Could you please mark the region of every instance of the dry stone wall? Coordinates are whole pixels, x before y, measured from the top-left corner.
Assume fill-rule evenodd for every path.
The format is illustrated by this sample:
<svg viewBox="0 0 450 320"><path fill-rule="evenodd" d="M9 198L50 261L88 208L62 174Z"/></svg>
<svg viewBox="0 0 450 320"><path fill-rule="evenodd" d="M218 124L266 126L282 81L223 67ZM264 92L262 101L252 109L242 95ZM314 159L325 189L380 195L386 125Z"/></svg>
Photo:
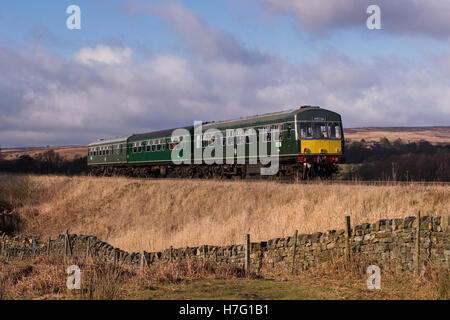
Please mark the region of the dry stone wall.
<svg viewBox="0 0 450 320"><path fill-rule="evenodd" d="M438 216L412 217L388 220L380 220L375 223L364 223L345 230L331 230L323 233L303 234L250 243L249 261L246 256L246 244L223 246L202 245L198 247L170 248L160 252L126 252L98 239L94 236L68 234L60 235L55 239L44 241L22 238L1 238L1 255L9 259L23 259L39 255L48 255L53 254L80 257L89 256L109 262L140 266L192 258L213 260L222 263L232 263L244 266L248 260L251 271L261 272L305 270L328 261L333 257L347 257L347 251L351 255L364 255L372 262L384 268L394 268L413 272L417 266L417 252L419 252L419 262L421 266L429 260L448 268L450 261L450 232L449 227L450 215ZM420 222L419 243L417 243L418 229L418 222Z"/></svg>

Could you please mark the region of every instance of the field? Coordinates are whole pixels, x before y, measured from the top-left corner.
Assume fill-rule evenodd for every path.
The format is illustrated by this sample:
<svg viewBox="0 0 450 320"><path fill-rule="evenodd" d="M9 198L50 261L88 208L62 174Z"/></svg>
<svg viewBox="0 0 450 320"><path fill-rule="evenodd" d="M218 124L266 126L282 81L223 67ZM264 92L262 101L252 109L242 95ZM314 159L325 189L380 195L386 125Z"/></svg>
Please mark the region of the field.
<svg viewBox="0 0 450 320"><path fill-rule="evenodd" d="M253 242L292 234L296 228L301 234L342 228L343 217L350 214L353 223L372 222L378 219L411 216L419 209L425 214L437 214L450 212L450 186L407 184L386 186L330 184L282 184L268 181L262 182L174 180L145 180L120 178L2 175L0 179L0 203L5 202L12 205L15 211L19 213L25 224L20 234L45 238L63 232L67 227L73 233L92 234L113 245L129 251L167 249L171 244L175 247L209 244L223 244L242 243L244 234L251 233ZM443 273L430 269L418 279L402 274L385 274L383 280L383 290L375 292L365 289L366 274L358 266L348 269L338 261L333 270L312 270L297 276L278 274L261 278L254 275L246 275L231 267L215 266L170 265L164 269L150 270L144 274L123 268L111 271L114 278L107 278L104 270L112 267L90 261L76 261L86 266L93 279L88 291L74 296L64 288L65 268L69 261L42 258L16 263L5 262L0 257L0 265L4 298L75 299L95 298L116 299L136 298L141 299L371 299L448 299L449 289L448 270Z"/></svg>
<svg viewBox="0 0 450 320"><path fill-rule="evenodd" d="M344 215L351 215L353 224L378 221L378 219L410 216L421 210L423 214L437 214L450 212L450 187L437 185L412 185L384 186L331 184L320 183L310 184L283 184L266 181L253 181L249 182L233 181L227 182L204 180L145 180L141 179L49 176L11 176L5 175L0 177L1 194L5 201L15 206L25 223L24 233L40 236L56 235L67 228L74 233L93 234L117 247L129 251L166 249L171 245L177 247L207 244L222 245L242 242L245 234L250 233L255 242L293 234L296 229L301 233L310 233L342 228Z"/></svg>

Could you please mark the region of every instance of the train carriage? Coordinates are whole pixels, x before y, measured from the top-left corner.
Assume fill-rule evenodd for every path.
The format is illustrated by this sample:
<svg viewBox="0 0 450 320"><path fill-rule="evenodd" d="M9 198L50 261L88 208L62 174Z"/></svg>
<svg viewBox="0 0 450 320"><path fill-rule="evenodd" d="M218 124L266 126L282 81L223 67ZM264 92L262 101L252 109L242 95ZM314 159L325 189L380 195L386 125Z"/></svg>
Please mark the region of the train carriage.
<svg viewBox="0 0 450 320"><path fill-rule="evenodd" d="M279 155L279 165L278 176L293 176L304 178L319 176L327 178L336 172L336 163L344 161L344 140L341 116L335 112L317 107L305 106L298 109L231 120L207 123L203 125L201 135L194 131L194 126L181 128L188 130L191 148L191 157L189 163L175 165L171 160L172 151L179 141L174 141L172 135L174 129L132 135L121 139L97 142L89 146L90 154L93 149L95 154L87 159L92 173L123 174L142 177L222 177L239 176L243 178L252 175L260 175L260 169L265 166L252 158L261 156L260 146L264 146L265 154L270 155L270 149L275 148ZM113 154L115 145L125 146L119 154ZM212 128L221 133L220 141L217 140L217 134L211 133ZM221 149L221 159L214 152ZM208 147L213 145L212 152L205 152ZM256 146L256 155L250 151ZM100 148L100 155L95 155L96 150ZM103 149L109 150L105 156Z"/></svg>
<svg viewBox="0 0 450 320"><path fill-rule="evenodd" d="M87 160L89 172L93 174L111 174L119 168L127 165L127 141L128 137L105 140L99 140L88 145L88 155Z"/></svg>
<svg viewBox="0 0 450 320"><path fill-rule="evenodd" d="M128 138L128 158L129 170L132 175L144 177L150 177L165 176L176 169L171 160L171 153L174 147L174 141L172 141L172 134L177 128L172 129L133 135ZM192 127L188 127L184 129L188 129L192 133Z"/></svg>

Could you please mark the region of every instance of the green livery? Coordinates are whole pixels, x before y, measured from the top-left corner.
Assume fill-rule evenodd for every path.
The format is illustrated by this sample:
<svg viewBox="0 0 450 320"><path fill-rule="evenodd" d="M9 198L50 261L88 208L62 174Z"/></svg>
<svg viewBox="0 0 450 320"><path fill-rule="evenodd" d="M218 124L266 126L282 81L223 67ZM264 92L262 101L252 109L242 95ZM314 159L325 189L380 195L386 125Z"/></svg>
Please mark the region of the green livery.
<svg viewBox="0 0 450 320"><path fill-rule="evenodd" d="M202 134L198 134L193 126L181 128L187 130L188 135L182 138L171 137L174 129L132 135L124 138L98 141L89 145L88 165L92 174L124 174L136 176L172 176L211 176L246 175L262 167L251 161L250 149L256 146L258 155L261 139L269 156L272 145L279 151L281 175L301 174L304 176L322 170L327 177L335 171L334 163L343 160L343 151L344 141L341 116L334 112L316 107L305 106L298 109L249 117L226 121L213 122L202 125ZM177 167L171 160L172 150L183 140L189 139L191 150L190 162ZM222 150L222 161L218 161L214 151L204 152L209 145ZM216 158L216 164L207 167L200 160L207 161L206 153ZM213 129L222 133L220 142Z"/></svg>

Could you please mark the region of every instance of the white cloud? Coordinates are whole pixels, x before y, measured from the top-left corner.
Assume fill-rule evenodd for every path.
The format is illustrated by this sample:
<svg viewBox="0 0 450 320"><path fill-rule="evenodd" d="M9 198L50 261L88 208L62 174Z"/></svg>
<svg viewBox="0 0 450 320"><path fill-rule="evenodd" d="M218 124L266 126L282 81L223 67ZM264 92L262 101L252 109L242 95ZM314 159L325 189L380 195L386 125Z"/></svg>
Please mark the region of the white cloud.
<svg viewBox="0 0 450 320"><path fill-rule="evenodd" d="M398 34L418 34L440 38L449 38L450 34L450 21L449 17L450 7L450 1L434 0L379 0L375 1L367 0L318 0L314 1L304 0L260 0L271 10L275 10L292 15L297 19L301 30L305 30L319 33L328 32L332 32L340 28L347 27L356 27L364 29L366 25L366 20L368 16L366 10L369 5L376 4L381 8L382 25L383 31Z"/></svg>
<svg viewBox="0 0 450 320"><path fill-rule="evenodd" d="M201 29L178 31L194 54L187 57L164 53L160 53L135 61L131 59L131 50L125 47L110 48L101 44L95 48L83 48L75 56L79 63L65 60L38 47L17 51L0 48L0 146L87 143L97 139L192 124L194 120L220 120L266 112L272 112L308 104L317 105L334 110L342 114L345 126L402 125L447 125L450 118L449 64L450 53L416 64L390 59L359 62L333 52L319 53L316 62L295 64L245 48L230 35L203 22ZM182 7L184 17L194 26L201 20L193 13ZM182 26L175 16L163 14L169 23ZM211 36L207 46L203 46L205 33ZM231 39L227 43L220 39Z"/></svg>
<svg viewBox="0 0 450 320"><path fill-rule="evenodd" d="M104 64L120 64L128 62L130 59L132 54L132 50L127 47L123 48L117 47L111 47L103 45L98 45L96 48L86 47L81 48L74 56L75 61L81 64L91 65L99 63Z"/></svg>

